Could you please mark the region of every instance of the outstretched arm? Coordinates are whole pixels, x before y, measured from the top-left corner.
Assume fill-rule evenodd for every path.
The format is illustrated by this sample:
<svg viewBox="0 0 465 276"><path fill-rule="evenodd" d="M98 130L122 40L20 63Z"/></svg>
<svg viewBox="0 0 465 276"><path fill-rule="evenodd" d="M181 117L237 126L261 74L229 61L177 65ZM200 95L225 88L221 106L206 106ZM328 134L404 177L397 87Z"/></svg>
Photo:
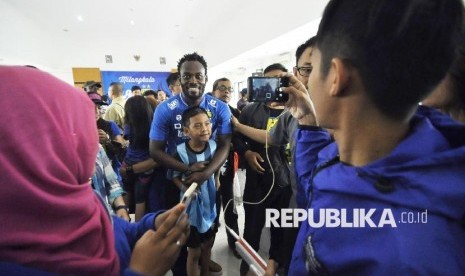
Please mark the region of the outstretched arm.
<svg viewBox="0 0 465 276"><path fill-rule="evenodd" d="M255 141L259 143L264 144L266 143L271 144L271 138L269 132L263 129L260 129L256 128L240 123L238 119L234 117L232 117L231 122L234 128L234 130Z"/></svg>

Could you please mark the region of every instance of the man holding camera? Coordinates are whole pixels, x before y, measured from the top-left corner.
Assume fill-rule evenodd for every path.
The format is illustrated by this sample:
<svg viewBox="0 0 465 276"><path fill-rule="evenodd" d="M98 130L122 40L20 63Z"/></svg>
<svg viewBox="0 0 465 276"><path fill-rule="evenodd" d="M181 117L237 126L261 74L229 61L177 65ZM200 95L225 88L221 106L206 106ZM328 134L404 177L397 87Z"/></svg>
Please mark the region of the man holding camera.
<svg viewBox="0 0 465 276"><path fill-rule="evenodd" d="M275 124L269 131L242 124L233 117L234 130L249 138L261 143L267 142L272 145L285 145L289 143L290 147L290 178L292 190L292 195L289 204L289 208L305 207L305 197L304 188L298 185L294 170L295 143L294 135L297 129L298 123L294 117L290 116L280 116ZM293 69L294 76L306 86L308 81L309 76L313 68L311 64L310 59L315 41L315 37L312 37L298 47L296 51L296 65ZM292 228L285 232L285 240L283 250L283 256L286 256L283 264L280 264L284 271L284 275L287 274L287 270L289 265L291 253L296 239L298 228Z"/></svg>
<svg viewBox="0 0 465 276"><path fill-rule="evenodd" d="M247 202L261 203L259 204L244 204L245 215L244 238L257 252L259 248L261 232L265 222L265 208L272 208L279 209L288 207L290 198L292 193L290 185L290 174L286 150L286 146L271 146L268 142L260 143L246 137L241 137L242 139L234 139L234 144L240 155L247 161L246 182L244 192L243 200ZM292 116L288 113L283 113L283 106L276 102L256 102L245 106L239 118L241 124L262 130L268 130L274 126L280 117L284 118ZM268 267L269 271L276 271L277 267L282 261L283 232L281 228L275 228L271 227L270 232L271 240L270 245ZM265 77L276 77L281 73L288 71L282 64L272 64L264 70ZM241 275L245 275L248 270L248 265L244 260L241 264Z"/></svg>

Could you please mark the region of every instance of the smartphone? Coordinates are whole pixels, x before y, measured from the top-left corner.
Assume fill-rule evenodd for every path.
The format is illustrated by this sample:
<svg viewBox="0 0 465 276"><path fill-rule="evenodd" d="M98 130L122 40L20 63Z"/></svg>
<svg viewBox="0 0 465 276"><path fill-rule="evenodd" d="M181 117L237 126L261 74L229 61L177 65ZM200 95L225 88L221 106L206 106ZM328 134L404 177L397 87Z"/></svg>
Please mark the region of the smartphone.
<svg viewBox="0 0 465 276"><path fill-rule="evenodd" d="M186 207L184 211L185 213L188 208L191 202L193 197L194 197L196 189L197 189L198 185L197 183L192 183L186 191L181 199L180 203L184 203Z"/></svg>
<svg viewBox="0 0 465 276"><path fill-rule="evenodd" d="M281 91L281 88L289 86L289 78L267 77L248 77L248 102L288 102L289 95Z"/></svg>

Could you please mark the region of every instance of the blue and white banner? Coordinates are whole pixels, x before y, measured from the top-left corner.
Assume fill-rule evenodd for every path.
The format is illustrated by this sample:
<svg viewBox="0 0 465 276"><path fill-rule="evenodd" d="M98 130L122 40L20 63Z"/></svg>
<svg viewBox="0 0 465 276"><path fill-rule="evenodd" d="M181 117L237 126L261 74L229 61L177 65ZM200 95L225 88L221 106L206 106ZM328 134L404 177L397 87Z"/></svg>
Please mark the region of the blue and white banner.
<svg viewBox="0 0 465 276"><path fill-rule="evenodd" d="M155 91L162 90L166 92L167 96L171 96L171 92L167 86L166 79L171 72L142 72L120 71L101 71L102 81L102 89L104 94L108 95L108 90L112 82L119 82L123 84L123 94L125 98L131 97L131 87L135 85L140 86L142 90L142 92L150 89Z"/></svg>

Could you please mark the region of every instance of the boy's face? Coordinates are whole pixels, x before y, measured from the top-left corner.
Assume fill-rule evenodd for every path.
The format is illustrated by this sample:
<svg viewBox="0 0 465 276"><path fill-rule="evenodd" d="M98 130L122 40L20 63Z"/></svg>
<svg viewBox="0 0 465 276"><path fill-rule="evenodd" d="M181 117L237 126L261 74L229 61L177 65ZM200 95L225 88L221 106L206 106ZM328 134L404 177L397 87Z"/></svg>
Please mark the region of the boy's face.
<svg viewBox="0 0 465 276"><path fill-rule="evenodd" d="M212 129L210 120L206 114L202 113L201 113L194 116L189 119L189 125L186 127L184 127L184 131L186 135L190 137L192 140L197 141L207 142L210 138Z"/></svg>

